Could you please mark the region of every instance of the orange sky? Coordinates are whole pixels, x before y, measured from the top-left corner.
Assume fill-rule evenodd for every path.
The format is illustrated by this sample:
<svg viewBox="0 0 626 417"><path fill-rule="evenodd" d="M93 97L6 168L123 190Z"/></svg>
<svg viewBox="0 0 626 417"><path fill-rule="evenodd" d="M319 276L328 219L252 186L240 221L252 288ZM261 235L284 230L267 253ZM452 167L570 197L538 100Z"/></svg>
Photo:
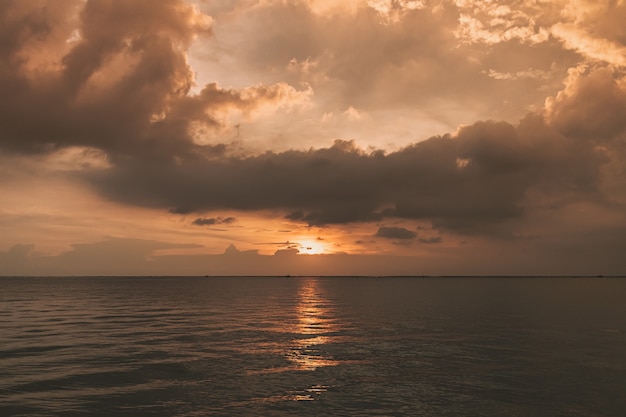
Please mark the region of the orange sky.
<svg viewBox="0 0 626 417"><path fill-rule="evenodd" d="M626 2L622 0L352 0L348 1L304 0L181 1L21 0L0 3L0 215L0 275L61 274L444 274L626 274L626 172Z"/></svg>

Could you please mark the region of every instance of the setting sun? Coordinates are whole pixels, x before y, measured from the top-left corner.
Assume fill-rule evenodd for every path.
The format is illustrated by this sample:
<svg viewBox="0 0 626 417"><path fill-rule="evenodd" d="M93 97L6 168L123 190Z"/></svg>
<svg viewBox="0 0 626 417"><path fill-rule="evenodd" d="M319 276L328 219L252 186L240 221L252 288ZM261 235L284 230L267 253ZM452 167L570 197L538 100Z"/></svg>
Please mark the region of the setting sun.
<svg viewBox="0 0 626 417"><path fill-rule="evenodd" d="M300 245L299 249L299 253L304 254L321 254L326 252L325 245L321 241L312 239L305 239L301 240L297 240Z"/></svg>

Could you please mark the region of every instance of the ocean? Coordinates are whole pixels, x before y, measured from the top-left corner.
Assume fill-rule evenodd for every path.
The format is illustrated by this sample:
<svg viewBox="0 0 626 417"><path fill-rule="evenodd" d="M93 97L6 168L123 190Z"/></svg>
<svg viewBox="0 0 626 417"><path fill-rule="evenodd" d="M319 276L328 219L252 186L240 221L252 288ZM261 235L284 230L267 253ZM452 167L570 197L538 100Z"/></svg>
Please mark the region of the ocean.
<svg viewBox="0 0 626 417"><path fill-rule="evenodd" d="M48 278L0 278L0 416L522 416L626 416L626 278L460 278L266 277L52 277Z"/></svg>

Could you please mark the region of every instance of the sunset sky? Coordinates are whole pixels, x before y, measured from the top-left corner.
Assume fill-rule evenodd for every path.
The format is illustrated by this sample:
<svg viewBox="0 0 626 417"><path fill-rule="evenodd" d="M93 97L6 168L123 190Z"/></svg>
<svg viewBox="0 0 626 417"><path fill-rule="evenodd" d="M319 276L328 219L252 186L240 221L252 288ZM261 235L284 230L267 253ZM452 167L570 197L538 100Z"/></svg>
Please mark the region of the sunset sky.
<svg viewBox="0 0 626 417"><path fill-rule="evenodd" d="M626 274L626 0L132 0L5 0L0 2L0 275L213 275L322 274L327 275Z"/></svg>

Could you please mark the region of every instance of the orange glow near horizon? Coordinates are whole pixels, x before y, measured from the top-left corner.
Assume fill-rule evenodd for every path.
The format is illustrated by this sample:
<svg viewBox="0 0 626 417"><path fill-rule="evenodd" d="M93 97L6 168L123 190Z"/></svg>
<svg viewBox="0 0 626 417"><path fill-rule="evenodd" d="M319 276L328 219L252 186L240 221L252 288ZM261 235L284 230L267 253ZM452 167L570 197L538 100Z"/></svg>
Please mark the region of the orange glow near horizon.
<svg viewBox="0 0 626 417"><path fill-rule="evenodd" d="M322 241L313 239L299 239L296 241L300 244L299 251L300 254L312 254L310 255L318 254L322 254L327 252L326 246Z"/></svg>

